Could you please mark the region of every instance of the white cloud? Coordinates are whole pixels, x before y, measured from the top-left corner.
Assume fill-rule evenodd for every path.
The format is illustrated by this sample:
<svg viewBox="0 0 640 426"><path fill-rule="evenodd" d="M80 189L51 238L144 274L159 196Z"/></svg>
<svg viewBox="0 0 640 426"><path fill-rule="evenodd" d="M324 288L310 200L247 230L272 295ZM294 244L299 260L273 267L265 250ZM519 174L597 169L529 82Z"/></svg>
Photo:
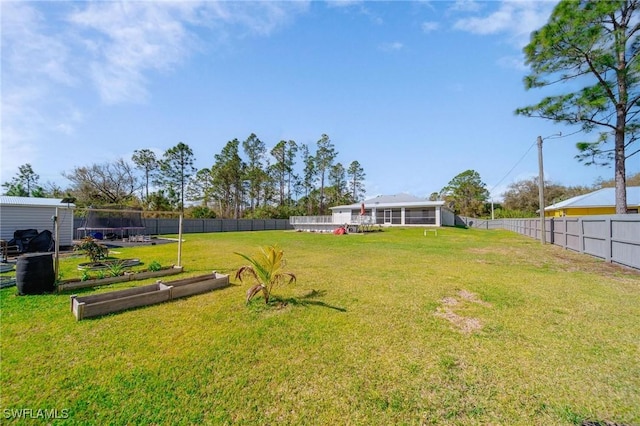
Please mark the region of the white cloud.
<svg viewBox="0 0 640 426"><path fill-rule="evenodd" d="M2 39L4 46L15 46L2 52L3 74L9 75L8 86L27 86L34 82L44 85L56 83L68 86L93 85L103 101L110 104L121 102L142 102L148 99L146 74L154 71L171 72L207 43L214 44L232 34L237 37L253 36L267 36L290 21L291 17L308 10L308 2L212 2L208 1L170 2L111 2L51 3L48 12L55 11L62 19L58 20L38 9L39 3L2 2ZM209 31L204 38L199 31Z"/></svg>
<svg viewBox="0 0 640 426"><path fill-rule="evenodd" d="M2 43L4 47L2 53L3 69L20 71L13 74L13 77L19 78L24 82L34 83L43 78L59 84L71 85L76 81L68 69L68 65L71 60L69 49L61 39L46 33L48 29L45 17L28 3L0 2L2 10Z"/></svg>
<svg viewBox="0 0 640 426"><path fill-rule="evenodd" d="M28 55L33 61L48 64L47 69L60 75L80 75L94 85L102 100L109 104L124 102L143 102L148 98L146 74L153 71L171 72L207 43L214 43L228 38L231 33L238 38L248 35L267 36L290 20L292 16L307 10L309 2L212 2L208 1L170 2L123 2L84 2L70 12L64 23L67 24L66 32L57 34L42 34L39 38L32 34L27 40L46 40L55 47L45 46L40 52L50 52L51 58L59 58L59 64L69 64L65 59L72 55L63 49L68 45L74 47L73 56L76 63L73 73L38 54ZM205 40L196 30L210 31ZM31 8L32 14L39 15L36 9Z"/></svg>
<svg viewBox="0 0 640 426"><path fill-rule="evenodd" d="M152 2L4 2L0 1L2 37L2 119L1 128L2 138L1 155L3 176L15 173L19 165L33 162L45 155L30 144L47 139L54 135L72 134L83 118L67 91L71 88L86 97L95 92L104 103L143 102L149 98L148 85L149 74L155 72L173 72L194 54L232 37L267 36L289 22L293 16L306 11L309 5L306 1L284 2L214 2L210 1Z"/></svg>
<svg viewBox="0 0 640 426"><path fill-rule="evenodd" d="M498 65L504 68L510 69L514 69L520 71L529 71L529 69L526 65L522 56L506 56L498 59Z"/></svg>
<svg viewBox="0 0 640 426"><path fill-rule="evenodd" d="M520 48L528 43L531 32L539 28L546 23L551 12L556 3L555 1L517 1L509 0L501 2L498 9L485 16L478 16L460 19L455 22L454 28L460 30L482 35L505 33L509 34L513 43Z"/></svg>
<svg viewBox="0 0 640 426"><path fill-rule="evenodd" d="M366 1L362 0L332 0L330 1L326 1L327 7L335 9L343 9L347 11L355 10L357 13L367 17L372 23L379 25L383 24L384 20L379 15L375 13L370 9L366 7Z"/></svg>
<svg viewBox="0 0 640 426"><path fill-rule="evenodd" d="M2 54L2 96L0 100L2 113L1 128L1 143L2 181L7 181L16 173L20 165L35 162L41 155L39 151L33 144L43 130L55 128L49 117L57 116L58 124L66 125L61 106L58 102L57 88L75 86L80 82L72 71L74 63L69 47L55 35L51 36L51 31L44 16L28 3L2 2L0 6L2 10L1 32L3 49Z"/></svg>
<svg viewBox="0 0 640 426"><path fill-rule="evenodd" d="M64 134L69 135L73 134L75 129L68 123L60 123L54 127L59 132Z"/></svg>
<svg viewBox="0 0 640 426"><path fill-rule="evenodd" d="M80 37L88 37L88 33L94 33L90 43L84 44L90 55L91 78L98 90L102 99L108 103L115 103L123 101L144 101L147 96L144 73L150 70L169 70L187 57L191 50L190 36L180 19L179 10L175 10L170 4L146 2L116 3L90 3L84 10L78 11L70 15L69 21L78 28Z"/></svg>
<svg viewBox="0 0 640 426"><path fill-rule="evenodd" d="M512 21L511 11L506 10L503 8L485 17L475 17L460 19L454 24L454 28L461 30L467 31L472 33L485 35L488 34L493 34L507 29Z"/></svg>
<svg viewBox="0 0 640 426"><path fill-rule="evenodd" d="M344 7L349 7L357 5L361 5L363 2L363 0L331 0L326 2L329 7L333 7L337 8Z"/></svg>
<svg viewBox="0 0 640 426"><path fill-rule="evenodd" d="M399 42L391 42L387 43L383 43L379 45L380 49L387 52L396 51L402 50L404 47L403 43Z"/></svg>
<svg viewBox="0 0 640 426"><path fill-rule="evenodd" d="M476 12L481 11L482 7L480 3L474 0L456 0L453 5L449 9L449 11L456 12Z"/></svg>
<svg viewBox="0 0 640 426"><path fill-rule="evenodd" d="M311 1L304 1L274 2L270 1L248 2L241 1L229 2L217 2L203 1L200 9L197 9L196 17L192 23L204 26L212 25L219 29L221 24L232 25L235 31L246 31L252 35L268 36L279 28L289 23L296 15L307 12Z"/></svg>
<svg viewBox="0 0 640 426"><path fill-rule="evenodd" d="M27 163L33 163L37 156L37 149L30 143L36 133L35 129L41 125L41 117L37 109L33 106L42 96L37 89L33 88L13 93L3 90L2 97L2 127L1 162L2 182L8 181L17 172L20 165Z"/></svg>
<svg viewBox="0 0 640 426"><path fill-rule="evenodd" d="M423 32L427 33L438 30L439 28L439 23L434 21L428 21L423 23L422 23L421 27Z"/></svg>

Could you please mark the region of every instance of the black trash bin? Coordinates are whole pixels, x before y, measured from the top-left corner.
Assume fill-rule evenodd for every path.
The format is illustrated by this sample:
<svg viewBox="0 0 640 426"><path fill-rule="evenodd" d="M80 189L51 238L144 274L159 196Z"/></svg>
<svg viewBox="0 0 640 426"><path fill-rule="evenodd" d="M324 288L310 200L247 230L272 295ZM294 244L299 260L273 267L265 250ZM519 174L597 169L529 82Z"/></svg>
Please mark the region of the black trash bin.
<svg viewBox="0 0 640 426"><path fill-rule="evenodd" d="M26 254L18 257L16 264L16 286L20 295L33 294L42 294L48 292L52 292L55 288L55 276L53 264L53 257L51 253L37 253L35 254Z"/></svg>

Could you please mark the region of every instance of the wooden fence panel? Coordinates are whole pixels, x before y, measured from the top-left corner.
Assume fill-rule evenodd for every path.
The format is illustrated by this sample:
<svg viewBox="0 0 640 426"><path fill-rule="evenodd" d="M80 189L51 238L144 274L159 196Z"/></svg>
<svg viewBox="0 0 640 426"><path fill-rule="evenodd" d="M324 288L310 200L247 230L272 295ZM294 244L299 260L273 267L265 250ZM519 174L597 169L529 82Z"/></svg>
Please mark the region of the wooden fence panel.
<svg viewBox="0 0 640 426"><path fill-rule="evenodd" d="M614 217L611 221L611 256L614 261L631 267L640 269L640 225L639 221L619 220Z"/></svg>
<svg viewBox="0 0 640 426"><path fill-rule="evenodd" d="M205 219L205 226L204 231L205 233L218 232L222 232L223 228L223 220L219 219Z"/></svg>
<svg viewBox="0 0 640 426"><path fill-rule="evenodd" d="M640 215L615 215L551 218L545 222L547 239L548 242L571 250L601 258L609 262L616 263L635 268L640 269ZM487 227L492 229L500 228L512 231L533 238L540 239L541 230L539 219L499 219Z"/></svg>

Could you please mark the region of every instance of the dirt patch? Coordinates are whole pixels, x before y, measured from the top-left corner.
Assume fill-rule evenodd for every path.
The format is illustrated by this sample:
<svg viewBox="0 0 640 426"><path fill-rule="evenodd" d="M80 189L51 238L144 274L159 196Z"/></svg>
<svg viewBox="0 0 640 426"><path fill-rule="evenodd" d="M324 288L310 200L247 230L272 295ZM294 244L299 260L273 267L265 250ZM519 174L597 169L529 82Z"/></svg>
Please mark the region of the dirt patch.
<svg viewBox="0 0 640 426"><path fill-rule="evenodd" d="M461 290L458 292L458 296L467 301L489 307L491 306L491 304L480 299L478 297L476 294L465 290Z"/></svg>
<svg viewBox="0 0 640 426"><path fill-rule="evenodd" d="M479 304L486 307L491 307L491 304L480 299L476 294L466 290L460 290L457 294L458 297L444 297L440 302L442 306L438 306L434 315L447 320L459 331L465 334L469 334L482 329L483 325L480 319L462 316L455 312L455 308L464 306L465 303L472 303Z"/></svg>
<svg viewBox="0 0 640 426"><path fill-rule="evenodd" d="M459 302L456 298L452 297L446 297L441 300L441 303L446 306L455 306L459 304Z"/></svg>
<svg viewBox="0 0 640 426"><path fill-rule="evenodd" d="M447 320L453 324L459 331L465 334L469 334L475 331L482 329L482 324L479 319L475 318L467 318L459 315L454 312L450 309L445 307L439 307L435 313L436 316L443 318Z"/></svg>
<svg viewBox="0 0 640 426"><path fill-rule="evenodd" d="M487 247L479 248L467 248L465 251L469 253L476 254L493 254L508 255L512 252L511 248L507 247Z"/></svg>

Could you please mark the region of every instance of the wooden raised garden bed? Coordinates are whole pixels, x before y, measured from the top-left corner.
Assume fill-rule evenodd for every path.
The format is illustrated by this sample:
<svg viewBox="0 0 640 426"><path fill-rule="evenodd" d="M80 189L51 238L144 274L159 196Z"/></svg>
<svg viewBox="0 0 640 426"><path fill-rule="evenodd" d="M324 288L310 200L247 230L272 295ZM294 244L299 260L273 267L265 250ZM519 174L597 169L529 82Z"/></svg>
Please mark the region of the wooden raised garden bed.
<svg viewBox="0 0 640 426"><path fill-rule="evenodd" d="M154 284L94 295L84 296L71 295L71 310L77 320L103 315L137 307L155 304L183 297L194 295L229 286L229 276L215 272L210 274L164 283L160 280Z"/></svg>
<svg viewBox="0 0 640 426"><path fill-rule="evenodd" d="M155 271L148 271L128 273L115 277L110 277L91 279L83 281L65 281L57 285L58 293L67 290L74 290L121 282L146 279L179 274L183 271L183 266L174 266L170 268L162 269Z"/></svg>
<svg viewBox="0 0 640 426"><path fill-rule="evenodd" d="M90 262L82 263L78 265L78 270L93 270L91 271L100 270L105 270L110 268L115 264L119 264L122 268L135 266L141 263L139 259L113 259L109 260L105 260L96 262Z"/></svg>

